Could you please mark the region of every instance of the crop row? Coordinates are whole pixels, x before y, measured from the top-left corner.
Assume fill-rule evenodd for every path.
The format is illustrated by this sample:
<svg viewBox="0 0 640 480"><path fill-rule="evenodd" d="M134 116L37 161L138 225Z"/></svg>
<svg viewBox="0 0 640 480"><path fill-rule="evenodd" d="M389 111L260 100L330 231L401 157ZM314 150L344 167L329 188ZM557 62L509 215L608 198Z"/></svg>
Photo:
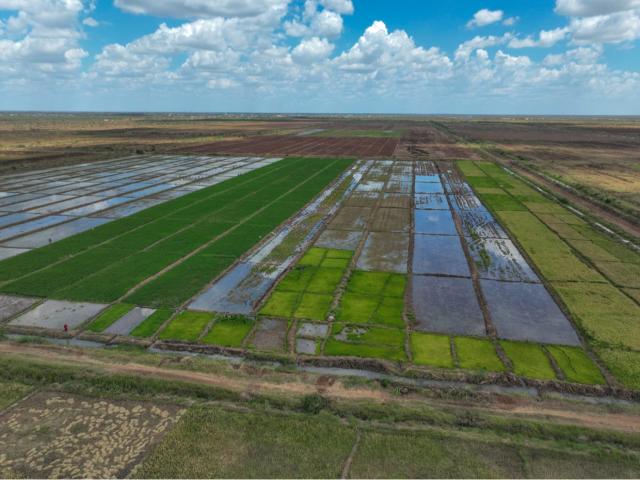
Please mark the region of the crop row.
<svg viewBox="0 0 640 480"><path fill-rule="evenodd" d="M86 301L111 302L124 295L141 282L161 273L128 299L133 302L147 302L154 306L175 306L187 299L252 246L317 194L349 164L349 160L313 161L296 159L284 161L284 168L272 169L265 175L254 177L253 181L240 183L191 204L180 204L172 210L164 210L162 217L145 223L131 232L107 239L94 235L93 245L86 241L79 253L65 258L53 265L4 285L2 289L7 292ZM299 181L303 171L305 180Z"/></svg>

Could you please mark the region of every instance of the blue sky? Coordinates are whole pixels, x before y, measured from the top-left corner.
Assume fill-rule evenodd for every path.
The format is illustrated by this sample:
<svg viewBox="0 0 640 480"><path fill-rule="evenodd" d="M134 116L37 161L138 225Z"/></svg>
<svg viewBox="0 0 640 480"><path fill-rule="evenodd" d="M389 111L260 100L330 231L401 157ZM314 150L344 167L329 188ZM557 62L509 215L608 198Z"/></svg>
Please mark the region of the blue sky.
<svg viewBox="0 0 640 480"><path fill-rule="evenodd" d="M640 32L640 0L488 0L484 1L376 0L0 0L0 110L207 111L382 113L569 114L638 114L640 105L640 57L636 49Z"/></svg>

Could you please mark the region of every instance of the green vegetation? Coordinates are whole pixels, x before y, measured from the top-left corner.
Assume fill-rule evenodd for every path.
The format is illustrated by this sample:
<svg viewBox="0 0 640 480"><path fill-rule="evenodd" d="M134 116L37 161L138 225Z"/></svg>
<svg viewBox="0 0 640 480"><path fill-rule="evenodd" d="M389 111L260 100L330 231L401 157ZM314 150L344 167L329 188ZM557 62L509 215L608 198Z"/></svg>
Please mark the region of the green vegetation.
<svg viewBox="0 0 640 480"><path fill-rule="evenodd" d="M198 407L190 410L173 431L169 433L136 473L137 478L158 478L163 477L188 478L336 478L340 476L342 466L349 454L355 441L355 431L334 418L303 415L286 415L232 412L210 407Z"/></svg>
<svg viewBox="0 0 640 480"><path fill-rule="evenodd" d="M102 332L134 308L133 304L120 303L111 306L104 311L94 320L93 320L86 329L92 332L98 333Z"/></svg>
<svg viewBox="0 0 640 480"><path fill-rule="evenodd" d="M460 368L475 370L480 370L494 372L500 372L506 369L498 356L493 342L487 339L482 339L466 337L456 337L454 340L456 352Z"/></svg>
<svg viewBox="0 0 640 480"><path fill-rule="evenodd" d="M640 346L640 324L639 319L640 309L633 301L613 286L608 284L566 283L555 283L555 288L570 311L588 337L598 344L607 344L611 346L622 346L638 350Z"/></svg>
<svg viewBox="0 0 640 480"><path fill-rule="evenodd" d="M49 265L39 266L43 270L33 271L35 264L28 258L7 264L10 271L17 272L16 279L1 287L3 291L8 292L84 301L111 302L123 296L141 282L170 267L127 298L127 302L155 307L164 306L176 308L193 296L214 277L317 194L352 162L348 160L330 160L288 159L265 168L238 178L175 200L128 218L129 231L99 228L68 240L64 256L60 255L61 247L45 246L39 255L49 257Z"/></svg>
<svg viewBox="0 0 640 480"><path fill-rule="evenodd" d="M196 341L209 323L214 318L213 314L201 312L190 311L186 311L177 315L166 327L160 334L159 339L164 340Z"/></svg>
<svg viewBox="0 0 640 480"><path fill-rule="evenodd" d="M173 311L168 309L158 309L153 314L148 317L133 330L130 335L134 337L147 338L155 334L166 321L173 315Z"/></svg>
<svg viewBox="0 0 640 480"><path fill-rule="evenodd" d="M310 293L304 293L301 297L297 308L294 313L294 317L304 319L319 321L324 321L328 314L333 300L333 296L329 295Z"/></svg>
<svg viewBox="0 0 640 480"><path fill-rule="evenodd" d="M581 348L551 345L546 347L553 357L568 381L577 383L588 384L604 384L605 381L599 369Z"/></svg>
<svg viewBox="0 0 640 480"><path fill-rule="evenodd" d="M335 322L332 329L332 336L325 345L325 354L331 356L352 356L370 358L378 358L401 361L406 361L406 356L404 349L404 341L405 331L398 329L375 327L364 327Z"/></svg>
<svg viewBox="0 0 640 480"><path fill-rule="evenodd" d="M275 291L271 296L268 301L260 311L261 315L289 318L292 314L298 299L298 294L294 292L289 292Z"/></svg>
<svg viewBox="0 0 640 480"><path fill-rule="evenodd" d="M329 313L333 300L333 295L341 281L345 271L354 252L311 247L294 267L280 282L260 312L261 315L289 318L293 317L298 318L317 321L324 321Z"/></svg>
<svg viewBox="0 0 640 480"><path fill-rule="evenodd" d="M444 335L430 334L418 332L411 333L411 345L413 356L413 363L420 365L424 365L447 368L453 368L454 364L451 352L450 338Z"/></svg>
<svg viewBox="0 0 640 480"><path fill-rule="evenodd" d="M457 438L453 435L433 432L391 433L382 433L372 432L365 435L354 459L352 469L352 478L523 478L522 463L518 450L512 446L473 441L469 439Z"/></svg>
<svg viewBox="0 0 640 480"><path fill-rule="evenodd" d="M254 321L248 318L240 316L235 316L231 317L223 317L217 318L212 328L203 339L203 343L217 345L227 347L240 347L244 339L252 329Z"/></svg>
<svg viewBox="0 0 640 480"><path fill-rule="evenodd" d="M502 341L500 343L508 358L512 361L515 373L524 377L543 380L554 380L556 376L552 366L547 356L540 345L522 342Z"/></svg>
<svg viewBox="0 0 640 480"><path fill-rule="evenodd" d="M576 323L609 370L625 385L638 388L638 369L624 363L637 356L640 349L640 308L638 304L640 280L640 255L588 223L560 204L549 199L515 177L507 174L497 165L489 162L464 162L457 163L459 167L469 178L479 196L496 214L503 224L513 235L535 264L568 309ZM581 351L551 346L549 350L569 381L600 384L604 381L599 371ZM501 188L503 194L485 192L492 179ZM512 187L506 187L500 182L508 182ZM515 207L514 202L525 208ZM485 173L485 179L478 171Z"/></svg>
<svg viewBox="0 0 640 480"><path fill-rule="evenodd" d="M640 352L621 349L607 348L600 348L597 352L604 362L607 367L622 384L629 388L636 389L640 389Z"/></svg>
<svg viewBox="0 0 640 480"><path fill-rule="evenodd" d="M348 282L347 291L342 298L337 313L337 319L344 322L366 324L370 323L395 327L404 327L404 322L403 318L404 304L403 298L406 287L406 276L397 274L378 272L354 271Z"/></svg>

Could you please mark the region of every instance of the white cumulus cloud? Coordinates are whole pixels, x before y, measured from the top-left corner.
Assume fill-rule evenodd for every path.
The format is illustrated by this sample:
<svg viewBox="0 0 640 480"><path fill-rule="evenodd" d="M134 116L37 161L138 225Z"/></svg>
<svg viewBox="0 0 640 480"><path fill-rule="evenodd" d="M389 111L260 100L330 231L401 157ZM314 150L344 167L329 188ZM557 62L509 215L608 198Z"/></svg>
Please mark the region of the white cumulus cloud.
<svg viewBox="0 0 640 480"><path fill-rule="evenodd" d="M467 28L483 27L503 20L504 12L501 10L490 10L485 8L476 12L471 20L467 24Z"/></svg>

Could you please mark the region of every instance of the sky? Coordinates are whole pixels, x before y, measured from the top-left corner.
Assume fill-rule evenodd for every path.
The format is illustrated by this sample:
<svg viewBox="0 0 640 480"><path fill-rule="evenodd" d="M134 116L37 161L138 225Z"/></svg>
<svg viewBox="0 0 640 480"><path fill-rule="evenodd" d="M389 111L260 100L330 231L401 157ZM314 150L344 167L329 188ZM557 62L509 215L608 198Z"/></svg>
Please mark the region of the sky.
<svg viewBox="0 0 640 480"><path fill-rule="evenodd" d="M0 0L0 110L107 111L459 114L588 115L640 115L640 0L329 0Z"/></svg>

